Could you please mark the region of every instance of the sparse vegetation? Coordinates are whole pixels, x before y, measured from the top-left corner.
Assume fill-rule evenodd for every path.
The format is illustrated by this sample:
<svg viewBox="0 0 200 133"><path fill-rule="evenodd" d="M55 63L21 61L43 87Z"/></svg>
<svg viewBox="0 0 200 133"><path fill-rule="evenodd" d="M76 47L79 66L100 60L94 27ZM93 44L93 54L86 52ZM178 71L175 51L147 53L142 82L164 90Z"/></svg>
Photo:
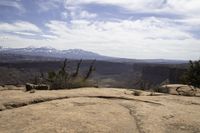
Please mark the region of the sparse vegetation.
<svg viewBox="0 0 200 133"><path fill-rule="evenodd" d="M66 58L64 61L64 62L59 71L52 71L48 73L47 81L50 83L50 88L52 89L56 89L73 88L77 88L86 86L90 86L88 82L87 81L88 79L91 75L94 70L95 70L94 67L95 59L90 65L88 71L87 71L85 76L80 74L80 66L83 61L81 60L77 63L76 70L75 72L71 72L68 70L67 69L69 63Z"/></svg>
<svg viewBox="0 0 200 133"><path fill-rule="evenodd" d="M170 93L169 90L166 85L161 85L159 86L154 89L156 93L157 92L161 93L165 93L169 94Z"/></svg>
<svg viewBox="0 0 200 133"><path fill-rule="evenodd" d="M191 85L198 88L200 87L200 60L196 61L190 61L189 63L189 67L187 71L182 78L183 83L186 84Z"/></svg>
<svg viewBox="0 0 200 133"><path fill-rule="evenodd" d="M132 64L122 63L118 63L102 61L96 61L95 66L96 70L85 82L81 83L87 86L88 83L95 84L102 87L133 88L141 89L142 88L145 90L149 90L149 88L153 88L158 85L165 80L169 79L170 83L180 83L173 80L174 75L175 75L174 71L171 71L171 65L162 65L164 66L156 65L153 66L148 69L149 64L138 64L132 68ZM52 73L53 75L57 74L63 64L64 59L61 62L60 58L58 61L32 61L12 62L8 61L7 63L2 63L0 60L0 85L25 85L26 83L39 84L48 84L52 83L47 81L48 77L48 73ZM76 71L77 65L80 60L68 60L67 62L66 71L71 73L76 78L72 78L74 83L75 81L80 83L79 79L83 79L86 75L88 71L92 61L90 60L86 60L82 61L78 70L78 77ZM185 72L186 64L181 64L178 68L181 74ZM145 83L141 83L144 79ZM184 69L183 72L180 70ZM161 71L164 69L166 71ZM149 85L147 83L152 83Z"/></svg>
<svg viewBox="0 0 200 133"><path fill-rule="evenodd" d="M151 89L150 92L149 96L156 96L155 93L156 91Z"/></svg>
<svg viewBox="0 0 200 133"><path fill-rule="evenodd" d="M138 91L136 90L131 93L135 96L140 96L141 95L141 91Z"/></svg>

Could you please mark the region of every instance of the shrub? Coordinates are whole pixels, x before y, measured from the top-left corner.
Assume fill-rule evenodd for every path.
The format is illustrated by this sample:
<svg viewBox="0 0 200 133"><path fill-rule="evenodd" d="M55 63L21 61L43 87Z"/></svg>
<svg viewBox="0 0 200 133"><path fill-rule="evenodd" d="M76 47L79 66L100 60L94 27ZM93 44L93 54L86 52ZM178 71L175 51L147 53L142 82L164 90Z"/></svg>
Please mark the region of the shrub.
<svg viewBox="0 0 200 133"><path fill-rule="evenodd" d="M141 91L136 91L136 90L131 93L135 96L140 96L141 95Z"/></svg>
<svg viewBox="0 0 200 133"><path fill-rule="evenodd" d="M50 83L50 88L53 89L57 89L72 88L76 88L89 86L89 83L87 81L89 77L90 77L92 73L95 69L94 70L94 65L96 60L92 61L92 62L89 67L88 72L87 70L86 75L81 75L79 71L80 71L80 66L83 61L82 62L82 58L77 64L76 69L74 73L73 72L69 72L66 68L69 63L66 58L63 64L59 70L60 71L52 71L48 73L47 81Z"/></svg>
<svg viewBox="0 0 200 133"><path fill-rule="evenodd" d="M200 60L196 61L190 61L189 63L189 67L186 73L183 75L182 80L184 84L193 85L191 86L198 87L199 89L200 85Z"/></svg>

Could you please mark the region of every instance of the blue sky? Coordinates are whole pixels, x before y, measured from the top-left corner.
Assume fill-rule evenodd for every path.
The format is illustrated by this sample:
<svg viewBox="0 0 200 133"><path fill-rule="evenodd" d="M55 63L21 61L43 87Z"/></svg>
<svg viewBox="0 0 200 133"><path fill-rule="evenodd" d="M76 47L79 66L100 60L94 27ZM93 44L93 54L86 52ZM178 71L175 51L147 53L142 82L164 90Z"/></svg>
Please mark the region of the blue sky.
<svg viewBox="0 0 200 133"><path fill-rule="evenodd" d="M186 60L191 59L200 59L200 0L0 0L0 45L4 47L11 47L16 48L32 46L33 47L41 47L45 46L52 47L59 49L71 49L75 48L87 50L109 56L142 59L153 59L157 58L168 59L182 59Z"/></svg>

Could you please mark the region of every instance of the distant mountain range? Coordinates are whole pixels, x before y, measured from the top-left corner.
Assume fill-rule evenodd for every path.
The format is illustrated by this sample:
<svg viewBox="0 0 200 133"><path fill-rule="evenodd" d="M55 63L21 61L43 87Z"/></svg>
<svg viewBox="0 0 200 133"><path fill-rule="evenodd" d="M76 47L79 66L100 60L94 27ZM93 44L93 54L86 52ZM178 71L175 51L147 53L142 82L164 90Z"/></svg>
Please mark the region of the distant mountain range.
<svg viewBox="0 0 200 133"><path fill-rule="evenodd" d="M1 48L0 50L1 54L11 54L20 55L37 56L48 57L61 58L78 59L89 59L104 60L111 59L111 57L108 57L104 56L91 52L80 49L76 49L62 50L58 50L54 48L48 47L32 48L34 47L28 47L26 48Z"/></svg>
<svg viewBox="0 0 200 133"><path fill-rule="evenodd" d="M93 52L87 51L80 49L59 50L58 50L54 48L48 47L33 48L35 47L19 48L2 48L0 45L0 56L4 56L2 58L6 56L11 56L9 55L24 57L34 57L39 56L43 58L64 59L62 58L75 59L93 60L94 59L99 60L115 62L119 62L138 63L144 63L169 64L178 64L185 63L188 61L178 60L174 60L156 59L147 59L139 60L133 59L119 58L104 56ZM12 58L14 58L13 56Z"/></svg>

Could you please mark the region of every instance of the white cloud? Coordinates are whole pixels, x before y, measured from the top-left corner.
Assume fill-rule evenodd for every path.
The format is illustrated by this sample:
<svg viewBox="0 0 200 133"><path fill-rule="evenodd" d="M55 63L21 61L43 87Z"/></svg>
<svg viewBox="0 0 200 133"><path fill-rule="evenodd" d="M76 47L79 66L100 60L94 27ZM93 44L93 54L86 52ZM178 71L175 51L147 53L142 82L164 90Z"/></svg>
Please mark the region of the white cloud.
<svg viewBox="0 0 200 133"><path fill-rule="evenodd" d="M97 14L93 13L89 13L88 11L81 11L80 16L80 18L93 18L97 17Z"/></svg>
<svg viewBox="0 0 200 133"><path fill-rule="evenodd" d="M102 1L96 0L75 0L77 1L71 0L67 0L66 3L68 5L73 5L86 4L90 4L94 3L99 4L107 4L121 6L125 8L133 10L140 9L145 7L149 7L153 9L158 8L162 8L164 3L165 5L168 2L172 3L172 5L177 3L176 1L177 1L177 0L173 0L174 1L176 2L170 2L172 1L171 0L165 1L167 0L139 0L141 1L135 0L122 0L124 1L120 0L100 0ZM179 1L183 1L181 3L185 2L186 1L187 3L187 0L179 0ZM190 0L192 1L194 0Z"/></svg>
<svg viewBox="0 0 200 133"><path fill-rule="evenodd" d="M23 38L20 36L13 35L7 34L0 34L1 35L0 39L1 43L1 46L6 47L19 48L31 46L41 47L43 46L47 46L48 42L49 41L45 39L39 40L40 39L27 38Z"/></svg>
<svg viewBox="0 0 200 133"><path fill-rule="evenodd" d="M187 25L192 27L196 27L195 28L200 26L200 18L187 18L183 19L175 19L172 21L182 23L183 25Z"/></svg>
<svg viewBox="0 0 200 133"><path fill-rule="evenodd" d="M28 36L35 36L36 34L35 33L25 32L13 32L16 34Z"/></svg>
<svg viewBox="0 0 200 133"><path fill-rule="evenodd" d="M23 21L17 21L19 22L11 23L0 23L0 32L23 32L21 31L26 32L33 32L40 33L41 31L37 26L29 22Z"/></svg>
<svg viewBox="0 0 200 133"><path fill-rule="evenodd" d="M93 22L86 20L75 20L71 21L71 25L65 22L61 21L51 21L45 25L49 28L50 35L41 35L45 38L41 39L32 39L22 38L18 36L8 35L6 37L6 42L4 38L3 46L21 47L30 46L30 45L39 47L40 46L49 46L61 49L79 48L87 50L96 52L104 55L120 57L137 58L147 58L151 59L155 58L176 59L199 59L200 41L194 38L188 33L178 28L173 23L164 21L164 20L150 17L152 18L141 19L139 20L124 20L116 22Z"/></svg>
<svg viewBox="0 0 200 133"><path fill-rule="evenodd" d="M49 1L45 0L38 0L36 1L39 7L39 11L45 12L50 10L59 8L62 3L62 0L47 0Z"/></svg>
<svg viewBox="0 0 200 133"><path fill-rule="evenodd" d="M66 5L70 7L71 6L75 6L89 4L106 4L121 7L128 10L136 12L162 13L166 13L177 14L193 16L200 16L200 1L198 0L66 0Z"/></svg>
<svg viewBox="0 0 200 133"><path fill-rule="evenodd" d="M56 48L63 49L76 48L80 48L100 53L105 55L122 57L137 58L154 58L179 59L195 59L199 58L200 44L200 40L193 38L191 34L183 30L173 23L169 22L165 20L152 17L144 19L136 20L123 20L116 22L93 22L86 20L73 20L70 25L65 22L59 21L52 21L46 24L52 34L53 34L58 38L50 40L49 43L53 48L56 43Z"/></svg>
<svg viewBox="0 0 200 133"><path fill-rule="evenodd" d="M44 35L40 35L43 37L49 39L58 39L58 37L54 35L48 35L42 34Z"/></svg>
<svg viewBox="0 0 200 133"><path fill-rule="evenodd" d="M69 16L69 15L67 12L63 12L62 11L61 16L63 19L67 19Z"/></svg>
<svg viewBox="0 0 200 133"><path fill-rule="evenodd" d="M198 0L168 0L168 4L170 8L171 11L175 13L180 13L190 16L200 16L200 1Z"/></svg>
<svg viewBox="0 0 200 133"><path fill-rule="evenodd" d="M11 23L0 23L0 32L3 36L7 32L12 32L18 34L24 35L39 34L42 38L38 39L30 38L24 38L17 36L6 34L6 40L4 37L3 46L22 47L31 45L36 46L45 46L49 45L56 48L62 49L79 48L99 53L104 55L121 57L136 58L154 58L177 59L199 59L200 43L200 39L194 38L190 30L198 29L200 25L200 7L199 0L67 0L65 7L67 8L61 14L64 20L67 19L72 21L69 22L53 20L45 24L49 31L45 32L51 34L45 34L35 25L31 23L22 21L10 24ZM108 21L97 21L98 13L96 14L88 11L81 6L83 5L92 3L99 4L106 4L120 7L130 12L160 13L163 18L149 17L144 17L140 19L130 20L126 20ZM58 8L62 1L56 0L41 4L41 10L46 11ZM172 14L182 16L179 18L172 18L174 19L166 18L162 13Z"/></svg>
<svg viewBox="0 0 200 133"><path fill-rule="evenodd" d="M83 10L79 8L80 9L68 9L68 12L62 12L61 15L63 19L65 19L69 17L71 17L73 19L93 19L97 17L97 14L96 13L92 13L85 10Z"/></svg>

